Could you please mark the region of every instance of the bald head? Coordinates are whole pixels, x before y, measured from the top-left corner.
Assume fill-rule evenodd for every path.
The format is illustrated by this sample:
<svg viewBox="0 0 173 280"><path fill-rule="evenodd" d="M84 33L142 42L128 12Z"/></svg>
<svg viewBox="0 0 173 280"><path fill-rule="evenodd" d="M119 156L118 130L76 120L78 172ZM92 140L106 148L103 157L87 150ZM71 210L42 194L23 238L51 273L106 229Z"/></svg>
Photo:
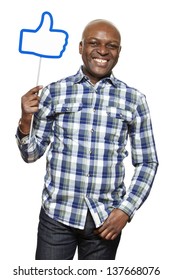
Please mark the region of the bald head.
<svg viewBox="0 0 173 280"><path fill-rule="evenodd" d="M82 40L84 40L85 39L87 34L92 30L94 30L92 31L96 30L94 29L99 27L101 30L105 30L105 31L111 28L114 32L116 36L117 37L118 37L120 43L121 41L121 36L119 31L115 25L111 22L107 20L103 19L95 19L97 20L90 21L85 27L82 34Z"/></svg>

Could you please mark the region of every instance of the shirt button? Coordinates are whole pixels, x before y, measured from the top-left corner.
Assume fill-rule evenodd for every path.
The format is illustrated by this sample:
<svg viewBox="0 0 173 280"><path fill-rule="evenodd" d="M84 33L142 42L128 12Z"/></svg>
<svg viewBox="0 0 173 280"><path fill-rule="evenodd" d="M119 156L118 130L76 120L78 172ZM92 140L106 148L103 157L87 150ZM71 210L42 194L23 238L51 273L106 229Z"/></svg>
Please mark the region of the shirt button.
<svg viewBox="0 0 173 280"><path fill-rule="evenodd" d="M85 175L88 177L91 175L88 173Z"/></svg>
<svg viewBox="0 0 173 280"><path fill-rule="evenodd" d="M91 133L95 132L94 131L94 129L91 129Z"/></svg>

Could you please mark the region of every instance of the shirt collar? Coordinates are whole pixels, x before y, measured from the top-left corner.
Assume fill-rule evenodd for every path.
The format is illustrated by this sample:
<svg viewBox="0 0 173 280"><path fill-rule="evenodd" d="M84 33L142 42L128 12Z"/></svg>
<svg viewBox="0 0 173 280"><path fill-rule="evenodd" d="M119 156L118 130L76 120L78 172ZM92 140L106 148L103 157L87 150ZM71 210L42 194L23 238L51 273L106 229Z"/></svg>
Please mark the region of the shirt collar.
<svg viewBox="0 0 173 280"><path fill-rule="evenodd" d="M81 66L76 74L74 79L74 83L79 83L83 81L87 81L88 80L89 82L89 78L84 74L82 70L82 66ZM109 77L106 77L101 80L102 82L106 81L111 82L115 87L117 83L117 80L114 75L113 73L113 71Z"/></svg>

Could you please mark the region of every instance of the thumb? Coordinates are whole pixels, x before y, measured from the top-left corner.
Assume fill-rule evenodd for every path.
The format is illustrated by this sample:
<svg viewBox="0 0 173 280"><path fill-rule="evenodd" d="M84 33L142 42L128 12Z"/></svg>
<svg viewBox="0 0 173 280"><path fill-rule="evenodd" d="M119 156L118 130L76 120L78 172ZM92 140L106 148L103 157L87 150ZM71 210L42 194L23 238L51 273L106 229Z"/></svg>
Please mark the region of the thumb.
<svg viewBox="0 0 173 280"><path fill-rule="evenodd" d="M35 30L36 32L40 30L41 28L43 31L44 27L46 29L49 25L49 29L50 31L53 30L53 19L52 14L46 11L47 12L45 12L42 14L40 23L36 30Z"/></svg>

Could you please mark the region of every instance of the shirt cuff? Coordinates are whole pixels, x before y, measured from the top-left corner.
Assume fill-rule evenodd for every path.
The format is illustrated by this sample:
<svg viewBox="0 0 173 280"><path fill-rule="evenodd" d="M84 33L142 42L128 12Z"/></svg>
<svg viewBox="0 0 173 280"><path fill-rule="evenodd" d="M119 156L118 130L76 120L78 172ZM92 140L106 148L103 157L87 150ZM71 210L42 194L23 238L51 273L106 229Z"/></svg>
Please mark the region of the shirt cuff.
<svg viewBox="0 0 173 280"><path fill-rule="evenodd" d="M16 136L17 141L20 146L21 146L25 145L29 143L29 135L27 135L21 138L21 135L19 129L17 129Z"/></svg>
<svg viewBox="0 0 173 280"><path fill-rule="evenodd" d="M129 222L131 221L135 214L136 210L136 209L133 204L129 203L129 202L125 200L121 203L122 204L118 206L118 210L119 209L126 213L129 217Z"/></svg>

